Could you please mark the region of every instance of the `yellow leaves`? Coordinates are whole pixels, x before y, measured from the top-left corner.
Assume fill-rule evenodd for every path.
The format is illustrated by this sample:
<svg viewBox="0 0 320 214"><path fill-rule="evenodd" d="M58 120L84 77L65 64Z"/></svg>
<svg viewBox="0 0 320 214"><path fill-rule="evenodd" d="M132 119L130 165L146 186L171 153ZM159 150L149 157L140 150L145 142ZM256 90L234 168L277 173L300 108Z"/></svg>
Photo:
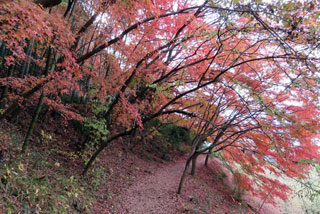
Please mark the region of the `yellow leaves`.
<svg viewBox="0 0 320 214"><path fill-rule="evenodd" d="M309 23L314 26L317 26L318 25L316 21L312 20L309 20Z"/></svg>
<svg viewBox="0 0 320 214"><path fill-rule="evenodd" d="M148 0L145 0L145 8L146 8L145 12L147 13L151 11L152 11L151 5L150 4Z"/></svg>
<svg viewBox="0 0 320 214"><path fill-rule="evenodd" d="M6 173L9 177L11 174L11 170L8 168L6 168Z"/></svg>
<svg viewBox="0 0 320 214"><path fill-rule="evenodd" d="M158 128L153 127L152 126L151 131L152 136L158 135L162 135L161 134L157 129Z"/></svg>
<svg viewBox="0 0 320 214"><path fill-rule="evenodd" d="M233 1L235 4L239 4L240 2L243 3L244 3L244 0L235 0ZM261 0L257 0L255 1L260 1L261 3Z"/></svg>
<svg viewBox="0 0 320 214"><path fill-rule="evenodd" d="M20 171L24 171L25 170L24 165L20 162L18 166L18 168Z"/></svg>
<svg viewBox="0 0 320 214"><path fill-rule="evenodd" d="M297 3L295 1L292 1L288 2L288 3L284 5L287 10L289 11L293 9L297 6Z"/></svg>

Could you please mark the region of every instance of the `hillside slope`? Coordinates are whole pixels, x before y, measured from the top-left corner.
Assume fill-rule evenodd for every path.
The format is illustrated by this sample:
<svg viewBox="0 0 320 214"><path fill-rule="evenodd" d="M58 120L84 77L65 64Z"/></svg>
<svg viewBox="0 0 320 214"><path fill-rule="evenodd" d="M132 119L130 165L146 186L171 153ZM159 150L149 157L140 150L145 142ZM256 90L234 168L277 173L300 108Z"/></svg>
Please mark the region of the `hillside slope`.
<svg viewBox="0 0 320 214"><path fill-rule="evenodd" d="M11 211L18 213L23 210L28 210L32 212L49 213L95 213L136 214L148 213L161 214L190 213L205 214L225 213L229 214L252 213L245 205L238 202L232 197L232 192L225 182L226 176L218 169L215 161L210 161L208 167L204 167L204 156L199 156L197 164L197 172L195 177L188 176L181 195L176 194L179 180L183 170L186 159L186 155L173 154L165 161L154 154L138 148L130 152L128 146L120 142L113 144L99 156L99 160L86 177L81 177L81 161L71 154L60 153L58 147L49 149L44 145L38 145L34 141L29 150L33 151L26 156L22 156L17 149L11 151L10 158L1 162L0 176L2 179L0 185L0 196L5 200L0 202L1 210ZM2 136L8 136L2 143L16 144L12 148L19 148L18 144L23 138L18 131L13 129L9 130L2 127L1 132ZM274 210L262 209L263 213L273 213Z"/></svg>

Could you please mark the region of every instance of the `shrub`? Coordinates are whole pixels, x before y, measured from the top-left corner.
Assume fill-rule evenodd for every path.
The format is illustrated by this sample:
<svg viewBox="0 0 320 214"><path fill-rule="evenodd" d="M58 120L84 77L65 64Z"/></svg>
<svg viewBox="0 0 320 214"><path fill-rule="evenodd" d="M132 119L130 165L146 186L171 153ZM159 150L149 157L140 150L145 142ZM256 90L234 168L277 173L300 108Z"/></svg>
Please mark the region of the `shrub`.
<svg viewBox="0 0 320 214"><path fill-rule="evenodd" d="M163 136L165 136L168 142L169 143L174 146L179 146L182 144L187 144L191 142L191 138L189 130L187 128L170 123L166 124L165 124L161 127L160 132Z"/></svg>

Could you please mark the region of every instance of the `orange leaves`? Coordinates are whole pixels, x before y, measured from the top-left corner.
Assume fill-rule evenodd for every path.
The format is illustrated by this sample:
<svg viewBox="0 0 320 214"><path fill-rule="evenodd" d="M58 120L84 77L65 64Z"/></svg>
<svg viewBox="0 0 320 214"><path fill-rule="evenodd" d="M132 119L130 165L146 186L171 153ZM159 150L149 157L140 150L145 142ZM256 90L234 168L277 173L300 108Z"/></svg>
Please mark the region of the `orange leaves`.
<svg viewBox="0 0 320 214"><path fill-rule="evenodd" d="M250 179L245 175L241 174L239 171L235 171L237 172L234 172L234 177L236 182L239 187L247 191L248 189L249 191L252 187L252 183Z"/></svg>
<svg viewBox="0 0 320 214"><path fill-rule="evenodd" d="M137 125L142 129L143 129L143 126L141 118L137 108L136 109L136 105L134 104L129 103L127 99L124 95L124 94L120 92L121 102L121 106L122 107L118 106L119 109L117 110L120 115L118 116L118 120L122 126L128 127L129 126L133 123L132 122L131 120L134 120Z"/></svg>
<svg viewBox="0 0 320 214"><path fill-rule="evenodd" d="M258 142L257 143L258 139L256 140L256 145L257 151L263 154L267 152L269 149L268 143L269 139L266 138L268 137L264 136L259 136L268 140L265 141L264 141L261 139L259 139L260 142Z"/></svg>

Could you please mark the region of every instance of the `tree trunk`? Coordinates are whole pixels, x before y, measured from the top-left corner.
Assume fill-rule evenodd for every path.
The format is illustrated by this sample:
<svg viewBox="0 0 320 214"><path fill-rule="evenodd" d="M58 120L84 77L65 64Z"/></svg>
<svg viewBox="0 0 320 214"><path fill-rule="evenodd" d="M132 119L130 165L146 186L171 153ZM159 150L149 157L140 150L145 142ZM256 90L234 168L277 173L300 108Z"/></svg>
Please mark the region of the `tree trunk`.
<svg viewBox="0 0 320 214"><path fill-rule="evenodd" d="M7 116L11 115L12 117L13 118L17 116L20 112L22 109L19 104L18 101L18 99L15 99L12 104L8 107L4 113L0 114L0 120L4 119ZM52 78L48 78L48 79L43 80L31 89L25 91L22 95L23 101L21 105L24 106L27 102L27 101L33 94L39 90L47 83L52 80Z"/></svg>
<svg viewBox="0 0 320 214"><path fill-rule="evenodd" d="M5 106L5 102L6 104L5 99L6 98L8 91L8 86L7 85L3 87L0 99L0 108L4 108Z"/></svg>
<svg viewBox="0 0 320 214"><path fill-rule="evenodd" d="M87 175L86 174L88 170L92 165L97 156L102 152L104 148L106 148L109 144L115 140L120 138L131 134L135 131L138 126L136 126L132 128L116 135L115 135L107 140L107 141L101 143L99 148L94 153L91 157L87 164L85 166L83 173L83 175ZM150 121L148 120L144 120L144 122Z"/></svg>
<svg viewBox="0 0 320 214"><path fill-rule="evenodd" d="M194 153L192 158L192 162L191 175L194 176L195 175L196 167L196 161L199 154L198 153Z"/></svg>
<svg viewBox="0 0 320 214"><path fill-rule="evenodd" d="M85 150L86 146L90 141L91 139L89 133L88 136L85 137L85 138L81 143L77 144L77 149L81 152L83 152Z"/></svg>
<svg viewBox="0 0 320 214"><path fill-rule="evenodd" d="M3 87L0 99L0 108L4 108L6 103L5 100L6 96L7 98L8 89L9 89L8 85L7 85ZM8 72L8 77L10 77L13 73L15 66L16 65L11 65Z"/></svg>
<svg viewBox="0 0 320 214"><path fill-rule="evenodd" d="M188 171L192 158L192 156L190 156L187 160L185 167L185 168L181 177L178 189L177 194L181 194L184 182L187 175Z"/></svg>
<svg viewBox="0 0 320 214"><path fill-rule="evenodd" d="M85 166L83 173L83 175L86 175L88 170L92 165L97 156L99 155L102 150L103 152L103 150L106 146L103 144L101 144L97 151L93 154L88 162Z"/></svg>
<svg viewBox="0 0 320 214"><path fill-rule="evenodd" d="M70 99L70 103L73 104L75 95L75 90L72 90Z"/></svg>
<svg viewBox="0 0 320 214"><path fill-rule="evenodd" d="M81 37L84 32L87 31L87 30L94 22L100 13L101 12L96 12L81 28L78 32L76 37L75 40L74 44L71 46L71 50L75 50L77 47L79 43Z"/></svg>
<svg viewBox="0 0 320 214"><path fill-rule="evenodd" d="M44 97L46 96L44 95L46 94L42 93L39 99L39 102L37 106L31 122L26 136L22 147L22 153L25 153L26 147L28 146L30 138L33 132L34 128L35 125L38 119L39 114L41 110L42 105Z"/></svg>
<svg viewBox="0 0 320 214"><path fill-rule="evenodd" d="M32 40L28 42L28 45L26 58L23 63L22 69L21 70L20 75L21 79L26 73L27 75L30 65L30 61L31 61L30 59L32 52L34 44L34 39L32 39Z"/></svg>
<svg viewBox="0 0 320 214"><path fill-rule="evenodd" d="M2 42L0 48L0 56L3 57L4 57L6 47L5 42Z"/></svg>
<svg viewBox="0 0 320 214"><path fill-rule="evenodd" d="M17 117L21 110L21 107L20 107L17 99L13 101L13 102L7 109L4 113L0 115L0 120L7 116L11 114L11 116L10 120L12 120ZM27 102L27 99L31 97L34 93L42 88L45 84L51 80L51 78L46 80L45 80L38 84L33 88L29 90L28 90L22 94L23 100L22 104L20 105L24 106ZM46 76L48 74L50 67L51 59L51 48L49 47L47 55L46 66L43 72Z"/></svg>
<svg viewBox="0 0 320 214"><path fill-rule="evenodd" d="M75 4L77 3L77 0L73 0L71 1L69 0L68 3L66 10L63 16L65 19L69 13L70 11L71 13L73 9Z"/></svg>
<svg viewBox="0 0 320 214"><path fill-rule="evenodd" d="M43 75L47 76L49 73L51 62L52 51L51 47L48 47L47 54L46 65L43 72Z"/></svg>
<svg viewBox="0 0 320 214"><path fill-rule="evenodd" d="M205 163L206 168L208 165L209 158L212 151L212 149L209 149L209 150L206 156Z"/></svg>

